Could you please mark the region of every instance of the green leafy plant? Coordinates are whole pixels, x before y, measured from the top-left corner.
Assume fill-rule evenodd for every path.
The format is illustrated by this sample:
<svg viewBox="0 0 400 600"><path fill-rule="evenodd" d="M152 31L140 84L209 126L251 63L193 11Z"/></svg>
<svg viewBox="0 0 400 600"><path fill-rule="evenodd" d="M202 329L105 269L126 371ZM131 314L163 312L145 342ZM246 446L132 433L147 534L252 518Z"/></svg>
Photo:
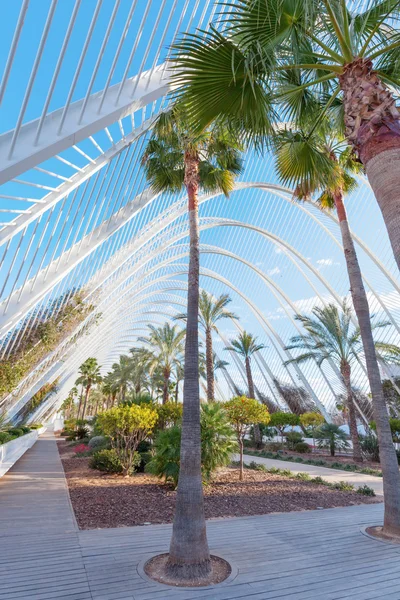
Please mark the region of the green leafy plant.
<svg viewBox="0 0 400 600"><path fill-rule="evenodd" d="M297 444L303 442L303 437L301 433L296 431L291 431L293 432L288 432L286 436L286 444L289 450L294 450L296 445Z"/></svg>
<svg viewBox="0 0 400 600"><path fill-rule="evenodd" d="M308 473L304 472L299 472L301 473L297 473L296 478L302 480L306 480L308 481L312 479L310 475Z"/></svg>
<svg viewBox="0 0 400 600"><path fill-rule="evenodd" d="M243 480L243 441L251 426L258 423L268 424L271 418L266 407L254 399L243 396L231 398L232 399L224 404L224 410L226 411L228 419L233 426L236 434L240 452L240 461L239 480Z"/></svg>
<svg viewBox="0 0 400 600"><path fill-rule="evenodd" d="M347 482L343 481L339 481L331 484L333 488L342 491L353 491L354 489L354 485L350 484Z"/></svg>
<svg viewBox="0 0 400 600"><path fill-rule="evenodd" d="M345 432L338 426L334 424L330 423L324 423L316 432L317 443L320 448L329 448L331 456L335 456L336 450L341 449L348 448L349 446Z"/></svg>
<svg viewBox="0 0 400 600"><path fill-rule="evenodd" d="M109 473L122 473L123 469L121 462L115 450L113 449L104 449L99 451L94 453L94 454L89 462L89 466L93 469L95 469Z"/></svg>
<svg viewBox="0 0 400 600"><path fill-rule="evenodd" d="M372 488L367 485L365 485L357 488L356 492L359 494L372 497L376 496L375 492Z"/></svg>
<svg viewBox="0 0 400 600"><path fill-rule="evenodd" d="M152 457L145 467L145 471L165 480L166 483L170 483L176 488L179 476L180 454L181 432L180 426L174 426L160 431L157 435L154 442L154 448Z"/></svg>
<svg viewBox="0 0 400 600"><path fill-rule="evenodd" d="M100 450L107 449L111 448L110 447L110 440L108 437L104 436L93 436L89 441L88 445L91 450L91 451L96 452Z"/></svg>
<svg viewBox="0 0 400 600"><path fill-rule="evenodd" d="M155 410L147 405L143 405L121 406L113 408L98 415L98 422L105 435L110 437L112 447L116 453L122 465L124 475L127 476L132 473L135 460L135 452L140 442L144 440L153 430L157 421L157 414Z"/></svg>
<svg viewBox="0 0 400 600"><path fill-rule="evenodd" d="M283 439L285 428L289 426L293 427L299 424L299 416L289 412L276 412L272 413L270 421L270 426L275 427L280 434L281 435L282 443L284 443L284 437Z"/></svg>
<svg viewBox="0 0 400 600"><path fill-rule="evenodd" d="M17 438L14 436L7 432L0 432L0 444L4 444Z"/></svg>
<svg viewBox="0 0 400 600"><path fill-rule="evenodd" d="M302 441L295 444L294 450L299 453L306 453L310 451L310 447L306 442ZM297 462L299 461L296 458Z"/></svg>
<svg viewBox="0 0 400 600"><path fill-rule="evenodd" d="M167 402L164 404L159 404L155 406L158 416L157 427L162 429L169 426L179 424L182 418L183 406L180 402L179 404L172 402Z"/></svg>

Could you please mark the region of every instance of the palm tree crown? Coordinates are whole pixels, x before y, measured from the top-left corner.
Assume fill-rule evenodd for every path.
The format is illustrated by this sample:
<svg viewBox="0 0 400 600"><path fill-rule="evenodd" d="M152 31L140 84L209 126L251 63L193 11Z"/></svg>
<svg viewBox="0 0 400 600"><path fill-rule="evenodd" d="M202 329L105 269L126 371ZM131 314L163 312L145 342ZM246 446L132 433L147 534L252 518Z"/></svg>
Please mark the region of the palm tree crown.
<svg viewBox="0 0 400 600"><path fill-rule="evenodd" d="M233 351L239 354L246 359L250 359L254 353L259 351L265 347L265 345L261 343L257 343L257 338L251 334L243 330L236 339L231 340L230 345L226 350Z"/></svg>
<svg viewBox="0 0 400 600"><path fill-rule="evenodd" d="M175 105L171 110L161 114L156 123L142 159L147 179L156 193L167 191L178 192L189 183L188 179L189 175L185 166L188 156L194 158L198 163L198 184L205 192L223 192L226 196L233 190L235 178L242 170L242 161L240 156L241 146L227 130L221 127L214 127L199 131L193 131L182 106Z"/></svg>

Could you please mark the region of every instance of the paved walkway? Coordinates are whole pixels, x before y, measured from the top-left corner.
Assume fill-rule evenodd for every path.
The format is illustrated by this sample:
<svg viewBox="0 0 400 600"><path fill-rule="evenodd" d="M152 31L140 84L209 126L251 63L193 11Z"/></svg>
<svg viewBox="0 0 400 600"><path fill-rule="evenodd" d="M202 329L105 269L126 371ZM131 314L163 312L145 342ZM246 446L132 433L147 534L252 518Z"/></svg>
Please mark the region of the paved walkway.
<svg viewBox="0 0 400 600"><path fill-rule="evenodd" d="M382 504L208 521L208 535L212 552L226 556L238 571L236 578L228 583L204 589L179 589L162 586L143 579L138 572L138 565L154 554L167 551L171 532L171 525L161 525L78 532L74 521L55 441L48 435L36 444L0 482L0 535L1 541L0 586L0 600L236 600L248 598L252 600L400 600L400 547L369 539L360 533L360 526L382 522Z"/></svg>
<svg viewBox="0 0 400 600"><path fill-rule="evenodd" d="M249 455L244 455L244 462L248 464L253 461L257 463L262 464L269 468L274 467L282 469L289 469L295 474L303 472L309 473L311 477L319 476L332 483L342 481L352 484L356 488L360 486L367 485L373 489L377 495L383 495L383 482L382 478L364 474L322 467L287 461L284 461ZM238 455L235 460L238 460Z"/></svg>

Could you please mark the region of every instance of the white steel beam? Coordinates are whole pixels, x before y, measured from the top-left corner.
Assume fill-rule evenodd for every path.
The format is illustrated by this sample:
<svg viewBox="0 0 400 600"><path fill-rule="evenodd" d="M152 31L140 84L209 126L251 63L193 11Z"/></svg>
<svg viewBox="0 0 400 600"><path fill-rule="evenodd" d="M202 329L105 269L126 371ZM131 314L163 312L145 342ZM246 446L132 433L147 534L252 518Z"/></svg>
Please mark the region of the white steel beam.
<svg viewBox="0 0 400 600"><path fill-rule="evenodd" d="M62 124L64 107L46 115L41 125L41 135L38 142L36 138L40 118L31 121L20 127L16 142L13 129L0 136L0 185L8 181L88 137L163 96L169 91L169 75L164 63L140 75L127 79L121 93L119 83L109 87L105 98L102 90L71 104ZM80 118L84 107L84 117Z"/></svg>

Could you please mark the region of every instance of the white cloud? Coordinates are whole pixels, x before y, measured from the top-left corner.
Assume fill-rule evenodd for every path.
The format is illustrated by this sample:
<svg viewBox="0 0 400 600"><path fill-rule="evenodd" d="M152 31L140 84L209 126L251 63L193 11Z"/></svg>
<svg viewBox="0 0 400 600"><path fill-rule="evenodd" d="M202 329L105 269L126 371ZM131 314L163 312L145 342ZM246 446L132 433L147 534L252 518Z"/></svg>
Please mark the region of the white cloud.
<svg viewBox="0 0 400 600"><path fill-rule="evenodd" d="M274 268L267 271L268 275L271 276L276 275L281 273L281 271L279 267L274 267Z"/></svg>
<svg viewBox="0 0 400 600"><path fill-rule="evenodd" d="M329 258L327 259L320 259L316 261L317 263L317 264L325 266L330 266L334 264L333 260Z"/></svg>

